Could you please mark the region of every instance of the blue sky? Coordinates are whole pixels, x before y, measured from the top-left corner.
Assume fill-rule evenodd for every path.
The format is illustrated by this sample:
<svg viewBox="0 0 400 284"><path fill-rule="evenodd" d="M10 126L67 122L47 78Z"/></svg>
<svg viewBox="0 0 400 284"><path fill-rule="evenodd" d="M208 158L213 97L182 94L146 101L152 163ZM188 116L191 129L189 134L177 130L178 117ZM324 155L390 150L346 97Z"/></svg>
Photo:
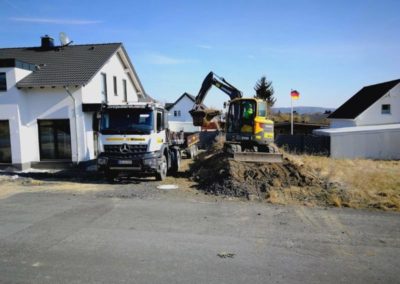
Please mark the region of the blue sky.
<svg viewBox="0 0 400 284"><path fill-rule="evenodd" d="M297 89L301 95L297 105L337 107L363 86L400 78L400 16L400 1L370 1L327 1L305 0L293 1L223 0L183 1L94 1L0 0L0 47L34 46L39 44L40 36L47 34L57 38L60 31L65 31L76 44L111 42L123 42L133 62L146 91L154 97L162 101L173 101L185 91L196 95L203 79L210 70L225 78L248 96L254 95L253 86L263 74L274 83L276 106L290 106L290 89ZM220 106L228 97L213 88L205 102L210 105Z"/></svg>

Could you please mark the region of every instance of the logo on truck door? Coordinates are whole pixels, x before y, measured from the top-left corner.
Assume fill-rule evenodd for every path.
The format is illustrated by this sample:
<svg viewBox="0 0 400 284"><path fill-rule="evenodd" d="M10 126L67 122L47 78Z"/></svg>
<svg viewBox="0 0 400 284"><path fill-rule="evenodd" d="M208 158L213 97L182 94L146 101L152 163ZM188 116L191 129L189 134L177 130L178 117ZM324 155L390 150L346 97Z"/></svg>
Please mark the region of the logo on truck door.
<svg viewBox="0 0 400 284"><path fill-rule="evenodd" d="M131 152L128 145L126 144L122 144L120 148L120 152L123 154L129 153Z"/></svg>

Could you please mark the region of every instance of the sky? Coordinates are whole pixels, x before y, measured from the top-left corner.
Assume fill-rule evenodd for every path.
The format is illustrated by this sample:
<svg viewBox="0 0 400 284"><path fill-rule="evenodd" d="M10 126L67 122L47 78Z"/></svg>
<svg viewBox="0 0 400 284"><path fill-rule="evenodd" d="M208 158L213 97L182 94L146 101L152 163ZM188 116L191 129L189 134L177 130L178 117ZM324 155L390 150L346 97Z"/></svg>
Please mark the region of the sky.
<svg viewBox="0 0 400 284"><path fill-rule="evenodd" d="M36 46L40 44L40 37L47 34L58 40L59 32L65 32L75 44L122 42L127 50L146 92L161 102L174 102L184 91L196 96L204 78L210 70L224 78L243 92L244 96L253 96L255 83L264 75L273 83L277 107L290 106L290 90L295 89L300 92L300 98L294 105L303 106L338 107L364 86L400 78L400 0L331 1L303 0L294 1L284 0L275 1L265 0L186 0L106 1L0 0L0 47L13 47ZM214 87L204 103L219 108L229 97Z"/></svg>

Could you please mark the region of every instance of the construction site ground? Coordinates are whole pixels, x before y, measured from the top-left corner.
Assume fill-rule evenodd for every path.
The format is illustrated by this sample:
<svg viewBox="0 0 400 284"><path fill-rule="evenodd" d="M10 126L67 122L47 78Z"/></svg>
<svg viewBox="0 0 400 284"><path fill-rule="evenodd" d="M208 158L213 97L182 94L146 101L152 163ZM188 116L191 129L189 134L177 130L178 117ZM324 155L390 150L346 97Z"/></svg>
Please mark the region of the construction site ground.
<svg viewBox="0 0 400 284"><path fill-rule="evenodd" d="M269 201L211 193L197 188L198 183L189 179L191 173L183 172L178 176L161 183L148 179L124 179L110 185L103 177L94 174L86 176L37 173L29 175L0 174L0 283L352 283L396 283L398 279L398 264L400 260L400 219L398 213L373 210L356 210L347 208L311 207L294 205L288 206L268 204ZM177 185L178 188L157 188L161 185ZM185 166L188 170L191 164L187 159Z"/></svg>
<svg viewBox="0 0 400 284"><path fill-rule="evenodd" d="M286 205L291 204L312 207L345 207L376 210L400 211L400 161L346 160L336 160L325 157L283 154L283 163L259 163L237 162L222 151L221 143L215 143L211 149L201 152L196 159L183 159L180 171L175 176L168 176L166 180L160 183L155 182L153 178L129 178L121 177L111 184L105 179L102 173L77 171L14 173L0 173L0 199L21 192L44 192L48 191L69 192L76 194L87 194L120 198L156 196L166 198L185 198L208 201L224 199ZM159 184L170 185L177 188L173 190L168 190L157 188ZM142 190L137 189L139 184L149 184Z"/></svg>

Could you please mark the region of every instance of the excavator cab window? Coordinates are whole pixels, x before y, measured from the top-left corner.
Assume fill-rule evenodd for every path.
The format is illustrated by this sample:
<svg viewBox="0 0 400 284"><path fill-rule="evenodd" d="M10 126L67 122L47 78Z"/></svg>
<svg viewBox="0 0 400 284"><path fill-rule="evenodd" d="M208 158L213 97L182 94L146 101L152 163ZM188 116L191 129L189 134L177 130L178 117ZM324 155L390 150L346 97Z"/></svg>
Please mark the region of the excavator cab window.
<svg viewBox="0 0 400 284"><path fill-rule="evenodd" d="M254 122L254 118L256 114L256 105L254 101L248 100L240 100L232 103L230 105L228 114L227 127L228 132L241 132L242 127L245 125L253 127Z"/></svg>
<svg viewBox="0 0 400 284"><path fill-rule="evenodd" d="M267 117L267 106L266 102L258 102L258 107L257 116L263 117Z"/></svg>

